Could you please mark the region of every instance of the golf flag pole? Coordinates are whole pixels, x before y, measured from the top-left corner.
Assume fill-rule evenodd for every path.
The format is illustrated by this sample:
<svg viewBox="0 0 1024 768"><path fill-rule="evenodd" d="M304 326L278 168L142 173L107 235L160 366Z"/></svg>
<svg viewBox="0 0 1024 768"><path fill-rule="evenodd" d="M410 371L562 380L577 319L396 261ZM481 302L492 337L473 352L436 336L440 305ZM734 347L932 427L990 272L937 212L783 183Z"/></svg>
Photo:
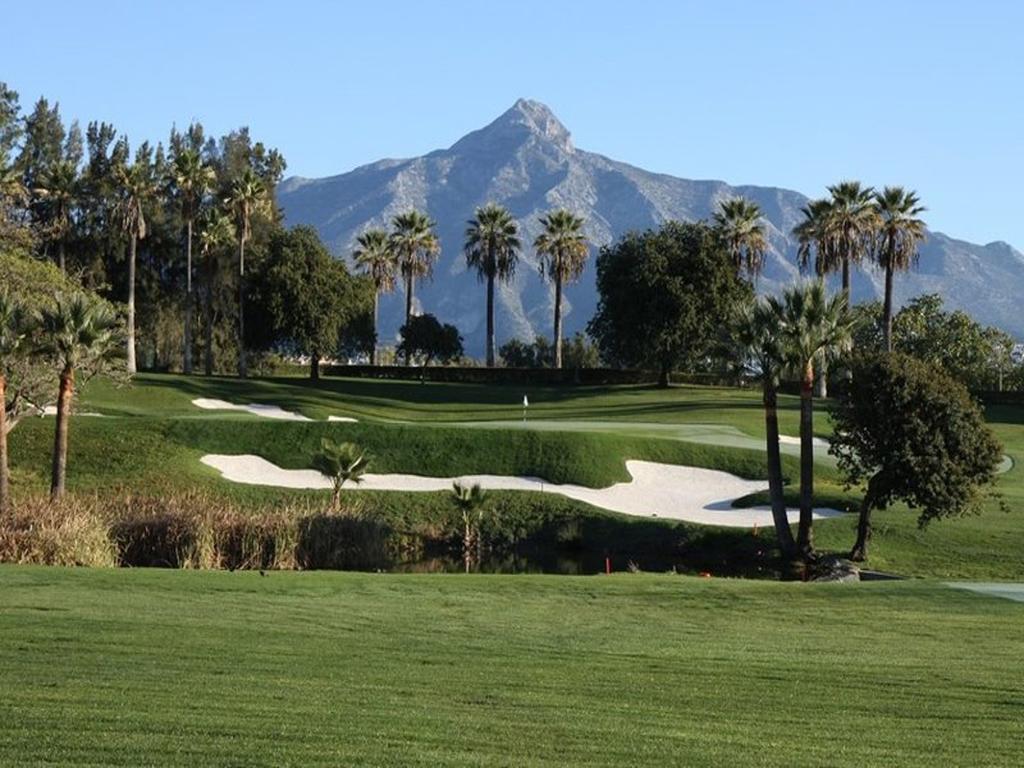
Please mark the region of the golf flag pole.
<svg viewBox="0 0 1024 768"><path fill-rule="evenodd" d="M527 409L529 405L528 397L524 393L523 402L523 421L525 424L527 417Z"/></svg>

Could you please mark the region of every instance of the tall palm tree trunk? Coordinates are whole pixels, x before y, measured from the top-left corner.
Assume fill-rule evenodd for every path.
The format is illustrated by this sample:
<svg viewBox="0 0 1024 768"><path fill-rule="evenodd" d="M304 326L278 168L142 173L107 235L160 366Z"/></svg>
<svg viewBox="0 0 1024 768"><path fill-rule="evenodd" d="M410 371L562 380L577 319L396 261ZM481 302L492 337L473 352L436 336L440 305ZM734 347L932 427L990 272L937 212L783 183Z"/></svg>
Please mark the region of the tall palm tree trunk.
<svg viewBox="0 0 1024 768"><path fill-rule="evenodd" d="M192 240L193 228L192 219L187 219L186 224L186 262L187 266L186 281L186 296L184 326L183 370L186 375L192 374L192 330L193 302L192 279Z"/></svg>
<svg viewBox="0 0 1024 768"><path fill-rule="evenodd" d="M59 242L58 249L58 260L59 268L62 273L66 273L66 268L65 245L63 239Z"/></svg>
<svg viewBox="0 0 1024 768"><path fill-rule="evenodd" d="M814 481L813 454L813 398L814 368L812 363L807 363L801 383L800 426L800 513L797 546L800 553L805 555L813 552L813 485Z"/></svg>
<svg viewBox="0 0 1024 768"><path fill-rule="evenodd" d="M847 305L849 306L851 287L851 273L850 260L847 256L842 259L842 292L847 301Z"/></svg>
<svg viewBox="0 0 1024 768"><path fill-rule="evenodd" d="M406 277L406 296L405 319L405 324L407 327L411 319L414 285L414 278L411 274ZM407 367L411 365L411 349L406 348L405 363Z"/></svg>
<svg viewBox="0 0 1024 768"><path fill-rule="evenodd" d="M378 339L377 329L378 327L379 301L379 289L375 289L374 295L373 306L372 325L374 337L370 357L370 362L371 366L376 366L378 359L377 349Z"/></svg>
<svg viewBox="0 0 1024 768"><path fill-rule="evenodd" d="M495 334L494 311L494 276L488 276L487 283L487 334L486 363L487 367L495 367Z"/></svg>
<svg viewBox="0 0 1024 768"><path fill-rule="evenodd" d="M129 374L137 373L135 341L136 337L135 328L135 279L136 267L137 239L133 233L131 239L129 249L128 280L127 321L127 368Z"/></svg>
<svg viewBox="0 0 1024 768"><path fill-rule="evenodd" d="M0 371L0 515L5 514L9 508L10 500L7 435L6 400L6 377Z"/></svg>
<svg viewBox="0 0 1024 768"><path fill-rule="evenodd" d="M52 464L50 496L52 501L60 499L65 492L69 422L74 386L74 371L69 367L65 367L60 376L59 393L56 408L56 422Z"/></svg>
<svg viewBox="0 0 1024 768"><path fill-rule="evenodd" d="M247 358L245 348L245 326L244 322L245 308L245 284L244 257L245 241L244 237L239 240L239 271L238 302L239 306L238 325L238 374L240 378L247 378Z"/></svg>
<svg viewBox="0 0 1024 768"><path fill-rule="evenodd" d="M557 276L555 282L554 334L554 367L559 370L562 366L562 281L560 276Z"/></svg>
<svg viewBox="0 0 1024 768"><path fill-rule="evenodd" d="M892 352L893 299L893 292L894 272L891 259L886 263L885 274L885 288L883 314L884 326L884 338L885 348L887 352Z"/></svg>
<svg viewBox="0 0 1024 768"><path fill-rule="evenodd" d="M213 312L212 308L213 300L213 284L214 274L213 259L208 258L204 303L204 372L206 376L212 376L213 368Z"/></svg>
<svg viewBox="0 0 1024 768"><path fill-rule="evenodd" d="M767 463L771 509L779 547L784 557L788 559L795 554L796 548L789 524L783 489L783 480L777 410L777 393L773 383L766 378L763 384L763 401L765 416Z"/></svg>

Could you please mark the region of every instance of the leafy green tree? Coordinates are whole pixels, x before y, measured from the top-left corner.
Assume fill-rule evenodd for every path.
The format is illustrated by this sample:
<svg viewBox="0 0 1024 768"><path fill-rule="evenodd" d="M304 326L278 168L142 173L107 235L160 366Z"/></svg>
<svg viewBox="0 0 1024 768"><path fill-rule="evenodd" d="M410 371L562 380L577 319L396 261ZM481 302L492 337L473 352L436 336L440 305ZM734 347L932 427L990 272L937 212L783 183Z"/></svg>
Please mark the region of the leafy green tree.
<svg viewBox="0 0 1024 768"><path fill-rule="evenodd" d="M313 467L331 481L333 486L332 499L332 510L339 511L341 504L341 492L346 482L357 484L361 483L371 461L362 449L352 442L338 443L325 436L321 441L320 450L313 456Z"/></svg>
<svg viewBox="0 0 1024 768"><path fill-rule="evenodd" d="M563 358L564 367L572 369L587 369L599 367L600 361L600 352L596 345L581 332L577 332L572 338L563 339Z"/></svg>
<svg viewBox="0 0 1024 768"><path fill-rule="evenodd" d="M253 217L269 211L270 197L265 181L250 167L246 167L240 176L235 179L225 200L225 205L233 217L238 246L238 376L246 379L248 371L245 342L245 252L246 244L252 236Z"/></svg>
<svg viewBox="0 0 1024 768"><path fill-rule="evenodd" d="M25 355L26 338L29 331L28 318L23 305L5 288L0 290L0 516L8 511L10 500L7 436L9 430L7 422L7 379L9 370L14 368L16 359Z"/></svg>
<svg viewBox="0 0 1024 768"><path fill-rule="evenodd" d="M913 299L895 314L893 321L892 345L894 350L940 366L948 373L969 388L980 390L998 388L1001 374L1009 372L1014 366L1011 358L1014 342L1010 336L997 328L983 326L961 310L948 311L944 309L942 297L936 294L926 294ZM857 327L855 345L858 351L885 351L883 307L877 301L856 307L859 320Z"/></svg>
<svg viewBox="0 0 1024 768"><path fill-rule="evenodd" d="M736 305L752 298L752 287L738 275L733 259L715 230L705 223L669 222L657 230L628 233L615 243L601 249L597 262L598 309L588 326L588 333L596 340L603 359L609 364L658 370L660 385L668 386L670 371L681 364L696 365L717 352L722 343L721 330L727 327Z"/></svg>
<svg viewBox="0 0 1024 768"><path fill-rule="evenodd" d="M211 167L204 163L198 150L186 146L174 155L170 177L171 194L176 199L185 228L184 244L186 267L186 295L184 325L183 370L186 375L191 375L193 367L192 363L193 341L192 342L194 300L192 286L193 269L192 264L193 229L204 197L212 188L215 181L215 172Z"/></svg>
<svg viewBox="0 0 1024 768"><path fill-rule="evenodd" d="M562 296L564 284L578 279L583 273L589 249L583 230L584 220L565 209L559 209L541 217L540 223L544 231L534 240L534 246L541 263L541 268L554 283L555 289L553 342L554 346L554 368L562 368Z"/></svg>
<svg viewBox="0 0 1024 768"><path fill-rule="evenodd" d="M892 351L893 293L894 272L908 270L918 257L918 244L925 239L926 225L919 215L925 211L915 192L899 187L886 186L881 192L875 194L875 205L878 222L877 229L876 260L885 272L883 319L884 342L887 351Z"/></svg>
<svg viewBox="0 0 1024 768"><path fill-rule="evenodd" d="M762 212L758 205L741 197L720 201L718 210L713 217L714 224L724 241L738 271L743 271L753 282L762 271L768 246L764 228L761 222Z"/></svg>
<svg viewBox="0 0 1024 768"><path fill-rule="evenodd" d="M477 208L474 219L470 220L466 232L465 250L467 266L476 270L479 278L487 284L486 296L486 365L492 368L495 364L494 290L496 281L507 282L514 276L520 245L517 225L510 212L500 205L490 204Z"/></svg>
<svg viewBox="0 0 1024 768"><path fill-rule="evenodd" d="M774 526L780 549L784 557L792 557L796 552L796 546L789 523L784 494L777 408L777 393L785 358L781 333L784 311L782 303L775 297L768 297L738 306L731 327L731 336L738 360L747 373L754 376L761 381L765 423L767 464L770 500Z"/></svg>
<svg viewBox="0 0 1024 768"><path fill-rule="evenodd" d="M204 309L204 374L211 377L213 370L214 286L220 273L219 264L221 256L236 237L234 226L229 216L216 209L211 209L202 224L199 237L201 253L203 258L205 278Z"/></svg>
<svg viewBox="0 0 1024 768"><path fill-rule="evenodd" d="M257 306L270 325L271 343L310 356L310 379L319 379L319 364L324 354L333 353L338 347L340 331L361 308L357 291L351 288L356 282L342 262L333 258L321 241L315 230L309 227L297 227L279 232L272 237L266 261L256 282Z"/></svg>
<svg viewBox="0 0 1024 768"><path fill-rule="evenodd" d="M374 338L371 354L370 365L377 365L377 331L380 294L394 291L396 274L396 261L386 232L381 229L370 229L358 236L356 249L353 254L355 262L372 281L374 289L372 324Z"/></svg>
<svg viewBox="0 0 1024 768"><path fill-rule="evenodd" d="M533 368L538 367L533 345L526 343L519 339L511 339L499 348L498 353L505 367L516 368Z"/></svg>
<svg viewBox="0 0 1024 768"><path fill-rule="evenodd" d="M919 526L940 518L965 515L977 510L983 489L994 481L1003 450L966 388L939 368L906 355L897 353L857 359L852 378L842 386L832 412L835 431L830 452L837 457L840 470L851 485L865 484L865 493L860 508L857 539L849 557L858 561L866 560L872 531L871 518L874 510L884 510L898 500L919 511Z"/></svg>
<svg viewBox="0 0 1024 768"><path fill-rule="evenodd" d="M823 365L848 351L852 345L853 318L847 308L845 293L828 299L823 283L817 281L785 289L778 309L779 341L787 368L800 380L800 517L797 542L797 548L802 555L813 553L813 499L814 477L813 432L813 389L816 365Z"/></svg>
<svg viewBox="0 0 1024 768"><path fill-rule="evenodd" d="M132 375L137 372L136 355L136 268L138 243L147 237L147 224L146 215L147 209L157 194L157 187L149 162L143 157L139 157L131 166L117 168L117 176L119 188L118 216L123 232L128 238L129 249L128 264L127 335L127 372Z"/></svg>
<svg viewBox="0 0 1024 768"><path fill-rule="evenodd" d="M429 366L434 360L444 364L463 355L462 339L454 325L442 324L431 313L412 317L408 323L402 326L400 331L402 338L398 350L405 355L407 361L415 358L421 361L423 366Z"/></svg>
<svg viewBox="0 0 1024 768"><path fill-rule="evenodd" d="M408 325L412 319L415 279L429 276L432 272L434 261L440 252L440 243L433 229L435 224L427 215L415 210L411 211L395 216L392 221L393 230L390 236L390 247L397 261L398 269L405 282L406 303L405 312L405 324ZM410 365L411 359L407 351L406 358L406 365Z"/></svg>
<svg viewBox="0 0 1024 768"><path fill-rule="evenodd" d="M33 191L46 211L45 220L45 235L47 242L55 244L57 249L57 263L62 272L66 272L66 243L72 228L74 207L80 195L79 175L76 166L70 161L60 160L43 172L38 187Z"/></svg>
<svg viewBox="0 0 1024 768"><path fill-rule="evenodd" d="M52 305L41 312L38 319L42 347L41 351L54 361L60 372L52 469L51 496L53 500L59 499L65 492L69 425L76 375L84 372L88 376L109 370L120 357L121 327L117 317L108 305L93 300L80 292L70 295L57 295Z"/></svg>
<svg viewBox="0 0 1024 768"><path fill-rule="evenodd" d="M474 563L479 563L482 547L482 528L485 506L488 500L488 494L479 483L469 486L455 480L452 487L451 497L454 504L461 514L463 523L463 554L466 574L472 570Z"/></svg>

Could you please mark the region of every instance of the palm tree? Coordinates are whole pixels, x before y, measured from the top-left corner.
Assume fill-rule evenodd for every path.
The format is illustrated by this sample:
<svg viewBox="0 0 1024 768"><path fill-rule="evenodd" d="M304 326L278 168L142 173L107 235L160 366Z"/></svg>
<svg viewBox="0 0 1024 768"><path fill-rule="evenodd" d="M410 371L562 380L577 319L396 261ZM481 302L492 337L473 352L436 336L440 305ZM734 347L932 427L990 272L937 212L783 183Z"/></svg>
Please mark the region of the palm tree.
<svg viewBox="0 0 1024 768"><path fill-rule="evenodd" d="M743 366L749 366L761 381L765 421L767 462L770 499L774 525L780 549L784 557L793 557L796 547L790 527L784 495L777 409L777 391L784 358L780 331L783 314L783 306L776 297L767 297L740 307L734 320L731 337Z"/></svg>
<svg viewBox="0 0 1024 768"><path fill-rule="evenodd" d="M129 239L128 289L127 310L127 369L130 375L137 371L135 344L135 282L137 250L137 244L147 236L146 208L156 193L157 189L149 164L142 160L138 160L130 166L119 166L116 173L120 196L118 202L118 216L123 231Z"/></svg>
<svg viewBox="0 0 1024 768"><path fill-rule="evenodd" d="M405 318L405 325L408 325L412 315L412 308L415 279L419 277L425 277L431 274L434 261L440 251L439 240L433 231L434 223L428 216L415 210L394 216L392 223L394 230L390 236L389 241L400 272L405 282L406 299ZM411 353L406 351L406 366L411 364Z"/></svg>
<svg viewBox="0 0 1024 768"><path fill-rule="evenodd" d="M313 458L313 467L331 480L333 488L332 499L332 509L336 511L340 508L340 496L343 485L347 482L360 483L369 465L369 459L358 446L350 442L337 443L325 436L321 441L321 449Z"/></svg>
<svg viewBox="0 0 1024 768"><path fill-rule="evenodd" d="M719 209L713 216L714 223L735 263L738 272L745 272L751 280L755 282L763 267L764 258L768 247L764 228L761 222L762 213L758 205L740 197L719 202Z"/></svg>
<svg viewBox="0 0 1024 768"><path fill-rule="evenodd" d="M844 181L827 188L832 197L827 228L835 259L829 270L842 269L842 290L848 305L850 301L851 265L863 261L871 252L879 218L874 203L874 190L870 187L863 187L858 181Z"/></svg>
<svg viewBox="0 0 1024 768"><path fill-rule="evenodd" d="M504 282L510 280L515 272L520 244L517 234L517 224L511 215L504 207L494 204L488 204L476 210L474 219L470 220L466 232L465 253L468 267L475 268L481 280L486 281L487 289L487 326L486 363L489 368L495 365L494 287L496 279Z"/></svg>
<svg viewBox="0 0 1024 768"><path fill-rule="evenodd" d="M57 244L58 254L58 264L62 272L66 272L66 241L72 225L72 211L79 192L79 177L77 169L73 163L68 161L57 161L43 176L40 186L33 191L45 203L47 219L47 228L50 239Z"/></svg>
<svg viewBox="0 0 1024 768"><path fill-rule="evenodd" d="M357 237L357 247L353 253L354 260L371 279L374 286L373 323L374 337L374 344L371 354L371 365L377 365L377 330L380 294L394 291L395 279L396 261L389 242L387 233L381 229L369 229Z"/></svg>
<svg viewBox="0 0 1024 768"><path fill-rule="evenodd" d="M185 224L186 295L184 326L183 370L185 374L192 374L192 329L193 325L192 258L193 228L203 198L212 187L215 179L214 170L203 162L199 152L190 148L185 148L176 155L173 161L170 177L171 187L179 202L182 218Z"/></svg>
<svg viewBox="0 0 1024 768"><path fill-rule="evenodd" d="M7 422L7 397L6 392L8 365L9 360L18 354L24 343L27 330L27 318L23 307L18 300L6 290L0 291L0 516L8 510L10 499L7 438L9 428Z"/></svg>
<svg viewBox="0 0 1024 768"><path fill-rule="evenodd" d="M822 281L817 281L785 289L777 318L779 328L779 341L787 366L800 379L800 515L797 548L801 554L810 554L813 550L812 528L813 496L813 389L816 365L823 365L851 348L853 319L848 310L846 296L841 293L829 299Z"/></svg>
<svg viewBox="0 0 1024 768"><path fill-rule="evenodd" d="M64 494L66 477L69 419L74 389L76 371L82 368L95 367L117 356L120 342L117 317L107 305L89 300L84 294L78 293L69 296L57 295L52 306L43 310L38 319L44 353L52 355L60 368L51 482L51 499L58 500Z"/></svg>
<svg viewBox="0 0 1024 768"><path fill-rule="evenodd" d="M483 508L487 500L488 494L478 483L471 486L464 485L458 481L454 481L452 491L452 501L461 513L464 525L463 554L466 574L470 572L474 561L479 560L481 545L481 526L484 512Z"/></svg>
<svg viewBox="0 0 1024 768"><path fill-rule="evenodd" d="M884 340L887 351L892 352L893 288L894 272L908 270L918 257L918 244L925 239L925 222L917 217L926 210L920 203L917 193L898 186L886 186L882 192L875 194L875 206L878 223L876 250L876 259L885 272L885 287L883 317L884 327Z"/></svg>
<svg viewBox="0 0 1024 768"><path fill-rule="evenodd" d="M247 362L245 350L245 328L244 324L245 302L245 247L252 234L251 226L254 215L264 211L268 205L268 192L265 183L251 168L246 168L243 174L234 181L225 202L233 217L238 243L238 373L241 378L247 377Z"/></svg>
<svg viewBox="0 0 1024 768"><path fill-rule="evenodd" d="M829 226L832 204L828 199L810 200L801 210L804 218L794 227L793 232L798 241L798 261L801 271L806 272L812 268L819 279L832 270L834 261L830 238Z"/></svg>
<svg viewBox="0 0 1024 768"><path fill-rule="evenodd" d="M541 218L540 222L544 230L534 241L534 247L540 259L542 272L546 271L549 278L555 281L554 332L554 368L562 368L562 284L578 279L582 274L588 253L588 244L582 231L584 220L564 209L558 209Z"/></svg>
<svg viewBox="0 0 1024 768"><path fill-rule="evenodd" d="M213 289L218 269L218 258L227 246L235 240L235 228L230 218L218 209L212 209L204 221L199 238L205 269L204 324L204 374L211 377L213 370Z"/></svg>

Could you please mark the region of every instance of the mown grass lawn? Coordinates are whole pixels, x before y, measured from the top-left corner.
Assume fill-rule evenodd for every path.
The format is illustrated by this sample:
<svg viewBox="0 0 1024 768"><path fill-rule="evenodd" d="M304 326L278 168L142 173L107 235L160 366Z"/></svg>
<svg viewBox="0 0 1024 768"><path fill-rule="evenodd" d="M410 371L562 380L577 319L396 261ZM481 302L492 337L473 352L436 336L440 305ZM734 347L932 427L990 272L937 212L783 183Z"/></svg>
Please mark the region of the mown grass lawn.
<svg viewBox="0 0 1024 768"><path fill-rule="evenodd" d="M0 764L149 765L587 765L860 766L1019 765L1024 737L1024 667L1020 662L1024 605L921 582L815 585L709 580L662 576L564 577L409 576L369 574L71 570L7 566L0 573Z"/></svg>

